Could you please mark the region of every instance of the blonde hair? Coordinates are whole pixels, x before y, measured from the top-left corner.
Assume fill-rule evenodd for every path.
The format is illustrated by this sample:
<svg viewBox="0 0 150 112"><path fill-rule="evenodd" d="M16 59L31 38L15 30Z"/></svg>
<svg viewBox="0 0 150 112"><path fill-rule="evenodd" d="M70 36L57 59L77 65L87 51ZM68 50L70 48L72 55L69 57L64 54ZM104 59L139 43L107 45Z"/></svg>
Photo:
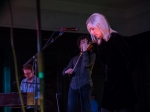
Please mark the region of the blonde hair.
<svg viewBox="0 0 150 112"><path fill-rule="evenodd" d="M110 37L112 32L117 32L113 30L112 30L107 20L104 15L103 15L99 13L94 13L87 19L86 24L86 25L90 24L94 27L99 28L99 29L102 34L102 38L106 41L108 41ZM91 34L91 38L93 42L96 42L98 40L94 37L95 36Z"/></svg>

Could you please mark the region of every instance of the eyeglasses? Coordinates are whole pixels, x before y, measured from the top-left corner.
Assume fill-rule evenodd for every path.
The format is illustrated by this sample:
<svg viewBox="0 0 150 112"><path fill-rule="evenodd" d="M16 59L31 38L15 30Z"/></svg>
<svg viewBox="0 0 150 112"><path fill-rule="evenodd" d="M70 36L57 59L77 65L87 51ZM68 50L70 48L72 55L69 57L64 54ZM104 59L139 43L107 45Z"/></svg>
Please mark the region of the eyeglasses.
<svg viewBox="0 0 150 112"><path fill-rule="evenodd" d="M32 72L28 73L24 73L24 77L26 75L30 75Z"/></svg>

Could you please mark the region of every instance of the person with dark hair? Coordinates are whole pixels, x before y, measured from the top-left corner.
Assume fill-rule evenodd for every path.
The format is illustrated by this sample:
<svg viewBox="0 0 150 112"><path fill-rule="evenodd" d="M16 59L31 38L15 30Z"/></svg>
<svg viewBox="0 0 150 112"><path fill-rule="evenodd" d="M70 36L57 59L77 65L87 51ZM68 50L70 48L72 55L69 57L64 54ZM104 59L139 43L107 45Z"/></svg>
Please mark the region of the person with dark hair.
<svg viewBox="0 0 150 112"><path fill-rule="evenodd" d="M77 44L80 50L80 54L76 56L71 59L68 65L62 72L63 75L66 76L70 76L72 77L68 94L68 99L67 112L75 112L77 107L78 99L79 98L81 99L79 100L81 105L82 112L91 112L90 103L90 95L92 86L92 84L93 86L91 77L92 71L96 57L95 52L94 54L92 50L93 48L91 46L91 40L89 36L87 35L83 35L79 37L77 41ZM89 49L90 47L91 49Z"/></svg>
<svg viewBox="0 0 150 112"><path fill-rule="evenodd" d="M105 69L105 83L104 88L101 105L101 112L133 112L133 107L137 100L134 86L132 77L132 73L136 66L136 62L135 57L133 52L126 42L125 42L123 37L110 27L110 26L105 16L99 13L94 13L87 19L86 23L88 32L91 34L92 42L96 43L98 51L98 58L99 58L102 65Z"/></svg>

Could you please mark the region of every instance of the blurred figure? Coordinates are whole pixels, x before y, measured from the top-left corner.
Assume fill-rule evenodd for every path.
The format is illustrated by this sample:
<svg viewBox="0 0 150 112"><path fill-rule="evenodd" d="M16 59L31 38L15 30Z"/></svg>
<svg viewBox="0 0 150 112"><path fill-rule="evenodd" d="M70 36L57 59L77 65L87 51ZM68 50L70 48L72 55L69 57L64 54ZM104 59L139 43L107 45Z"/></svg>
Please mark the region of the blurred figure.
<svg viewBox="0 0 150 112"><path fill-rule="evenodd" d="M40 98L40 79L34 75L34 70L32 65L30 64L28 64L23 67L23 71L25 78L21 81L20 90L22 92L29 93L33 93L34 95L33 94L33 99L38 98L36 99ZM33 106L27 106L26 108L26 112L34 112L35 108L35 105L31 105ZM12 109L12 112L22 112L22 110L20 109Z"/></svg>
<svg viewBox="0 0 150 112"><path fill-rule="evenodd" d="M27 65L23 67L23 72L25 77L21 82L20 88L21 92L32 92L37 94L37 96L35 96L39 98L40 96L40 79L34 75L34 73L33 66L31 64L27 64ZM37 85L37 89L36 87Z"/></svg>

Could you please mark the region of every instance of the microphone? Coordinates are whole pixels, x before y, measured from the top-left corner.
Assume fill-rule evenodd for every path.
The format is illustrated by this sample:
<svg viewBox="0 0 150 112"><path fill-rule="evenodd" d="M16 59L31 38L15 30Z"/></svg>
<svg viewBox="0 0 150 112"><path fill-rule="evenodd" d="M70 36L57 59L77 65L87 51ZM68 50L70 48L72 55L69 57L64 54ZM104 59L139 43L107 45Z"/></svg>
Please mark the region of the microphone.
<svg viewBox="0 0 150 112"><path fill-rule="evenodd" d="M73 28L60 28L61 31L78 31L79 29L75 27L71 27Z"/></svg>

